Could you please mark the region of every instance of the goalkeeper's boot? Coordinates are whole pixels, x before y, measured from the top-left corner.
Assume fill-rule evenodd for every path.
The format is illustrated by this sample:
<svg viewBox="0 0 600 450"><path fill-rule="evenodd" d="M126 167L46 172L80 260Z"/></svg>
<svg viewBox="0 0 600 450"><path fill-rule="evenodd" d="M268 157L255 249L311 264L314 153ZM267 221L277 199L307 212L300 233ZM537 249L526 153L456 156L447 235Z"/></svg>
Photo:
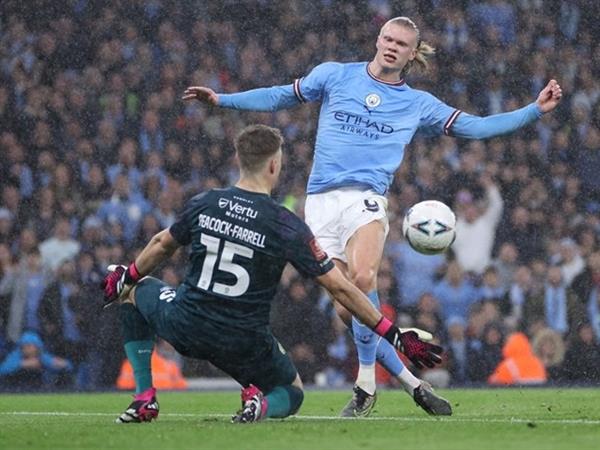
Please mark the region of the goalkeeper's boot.
<svg viewBox="0 0 600 450"><path fill-rule="evenodd" d="M413 390L413 397L417 405L419 406L429 414L437 416L444 415L448 416L452 414L452 408L449 402L435 393L432 387L428 382L421 380L421 384Z"/></svg>
<svg viewBox="0 0 600 450"><path fill-rule="evenodd" d="M155 388L149 388L143 392L134 396L134 400L125 411L116 419L116 423L132 423L149 422L158 417L159 411L159 405L157 401Z"/></svg>
<svg viewBox="0 0 600 450"><path fill-rule="evenodd" d="M260 421L265 417L267 410L267 401L262 392L255 385L248 385L250 386L241 390L242 407L236 414L232 416L232 423L248 423Z"/></svg>
<svg viewBox="0 0 600 450"><path fill-rule="evenodd" d="M358 386L354 386L353 391L353 395L351 399L343 409L340 414L341 417L366 417L370 415L376 403L377 397L377 393L369 394Z"/></svg>

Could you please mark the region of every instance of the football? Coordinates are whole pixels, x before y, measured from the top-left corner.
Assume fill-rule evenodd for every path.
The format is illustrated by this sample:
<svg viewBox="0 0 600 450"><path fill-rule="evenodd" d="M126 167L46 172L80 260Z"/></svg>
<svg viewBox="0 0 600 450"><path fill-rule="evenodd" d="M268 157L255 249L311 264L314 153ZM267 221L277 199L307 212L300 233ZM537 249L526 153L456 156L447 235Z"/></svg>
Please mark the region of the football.
<svg viewBox="0 0 600 450"><path fill-rule="evenodd" d="M423 254L431 255L441 253L447 250L454 241L456 234L456 218L454 212L445 204L439 201L433 200L426 200L418 203L411 207L406 214L403 223L403 234L413 249Z"/></svg>

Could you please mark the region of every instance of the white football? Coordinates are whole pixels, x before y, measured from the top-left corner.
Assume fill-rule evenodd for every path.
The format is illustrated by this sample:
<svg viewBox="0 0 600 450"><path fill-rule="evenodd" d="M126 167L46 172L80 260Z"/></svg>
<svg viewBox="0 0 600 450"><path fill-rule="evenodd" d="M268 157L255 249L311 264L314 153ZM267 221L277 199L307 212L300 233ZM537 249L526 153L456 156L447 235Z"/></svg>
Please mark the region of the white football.
<svg viewBox="0 0 600 450"><path fill-rule="evenodd" d="M456 236L456 218L454 212L445 204L441 202L433 200L427 200L416 204L408 210L403 222L403 233L412 248L421 253L430 255L441 253L447 250L454 241Z"/></svg>

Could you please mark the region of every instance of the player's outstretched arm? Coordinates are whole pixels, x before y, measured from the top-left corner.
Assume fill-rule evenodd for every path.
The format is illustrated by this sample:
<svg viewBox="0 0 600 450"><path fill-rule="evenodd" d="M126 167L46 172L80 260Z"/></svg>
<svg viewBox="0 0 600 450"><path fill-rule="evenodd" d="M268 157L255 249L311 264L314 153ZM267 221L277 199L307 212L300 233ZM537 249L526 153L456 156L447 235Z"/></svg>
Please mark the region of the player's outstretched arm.
<svg viewBox="0 0 600 450"><path fill-rule="evenodd" d="M555 79L550 81L540 93L536 101L522 108L510 112L497 114L484 117L480 117L464 113L458 111L449 131L451 135L458 137L474 139L484 139L494 137L505 134L511 133L541 118L543 114L554 110L559 103L562 97L562 89Z"/></svg>
<svg viewBox="0 0 600 450"><path fill-rule="evenodd" d="M108 267L109 272L104 278L101 286L104 291L105 307L117 300L124 298L135 284L173 254L180 245L171 234L170 229L165 229L154 236L136 259L128 266L116 265L112 265Z"/></svg>
<svg viewBox="0 0 600 450"><path fill-rule="evenodd" d="M418 368L426 367L432 367L442 361L441 356L443 349L435 344L431 344L422 340L414 330L403 332L388 319L383 316L370 302L364 293L348 280L337 267L335 267L325 274L317 277L317 281L327 289L333 298L350 311L357 319L390 342L393 346L405 354Z"/></svg>
<svg viewBox="0 0 600 450"><path fill-rule="evenodd" d="M292 84L284 86L277 86L255 89L243 92L231 94L217 94L210 88L199 86L190 86L184 92L182 99L186 101L196 100L209 105L241 110L260 111L264 112L271 111L275 111L292 107L297 105L301 102L295 92Z"/></svg>

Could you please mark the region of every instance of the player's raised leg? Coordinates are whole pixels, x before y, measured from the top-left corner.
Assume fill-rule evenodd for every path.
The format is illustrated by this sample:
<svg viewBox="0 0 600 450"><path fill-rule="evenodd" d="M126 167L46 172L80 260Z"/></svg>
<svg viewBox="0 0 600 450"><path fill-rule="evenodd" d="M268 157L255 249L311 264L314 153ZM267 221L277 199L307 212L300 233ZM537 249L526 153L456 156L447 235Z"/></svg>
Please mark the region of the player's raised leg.
<svg viewBox="0 0 600 450"><path fill-rule="evenodd" d="M375 361L379 362L388 372L398 380L419 406L432 415L450 415L452 411L449 402L435 394L430 385L417 378L402 362L393 346L384 339L380 338L353 318L341 305L336 304L336 310L342 319L352 330L359 358L359 370L352 398L344 408L341 415L347 417L367 416L372 410L376 400ZM346 245L346 255L348 260L347 273L350 278L372 301L375 306L380 307L376 287L377 273L382 256L385 239L385 229L382 222L374 221L358 229ZM337 264L343 267L343 263Z"/></svg>

